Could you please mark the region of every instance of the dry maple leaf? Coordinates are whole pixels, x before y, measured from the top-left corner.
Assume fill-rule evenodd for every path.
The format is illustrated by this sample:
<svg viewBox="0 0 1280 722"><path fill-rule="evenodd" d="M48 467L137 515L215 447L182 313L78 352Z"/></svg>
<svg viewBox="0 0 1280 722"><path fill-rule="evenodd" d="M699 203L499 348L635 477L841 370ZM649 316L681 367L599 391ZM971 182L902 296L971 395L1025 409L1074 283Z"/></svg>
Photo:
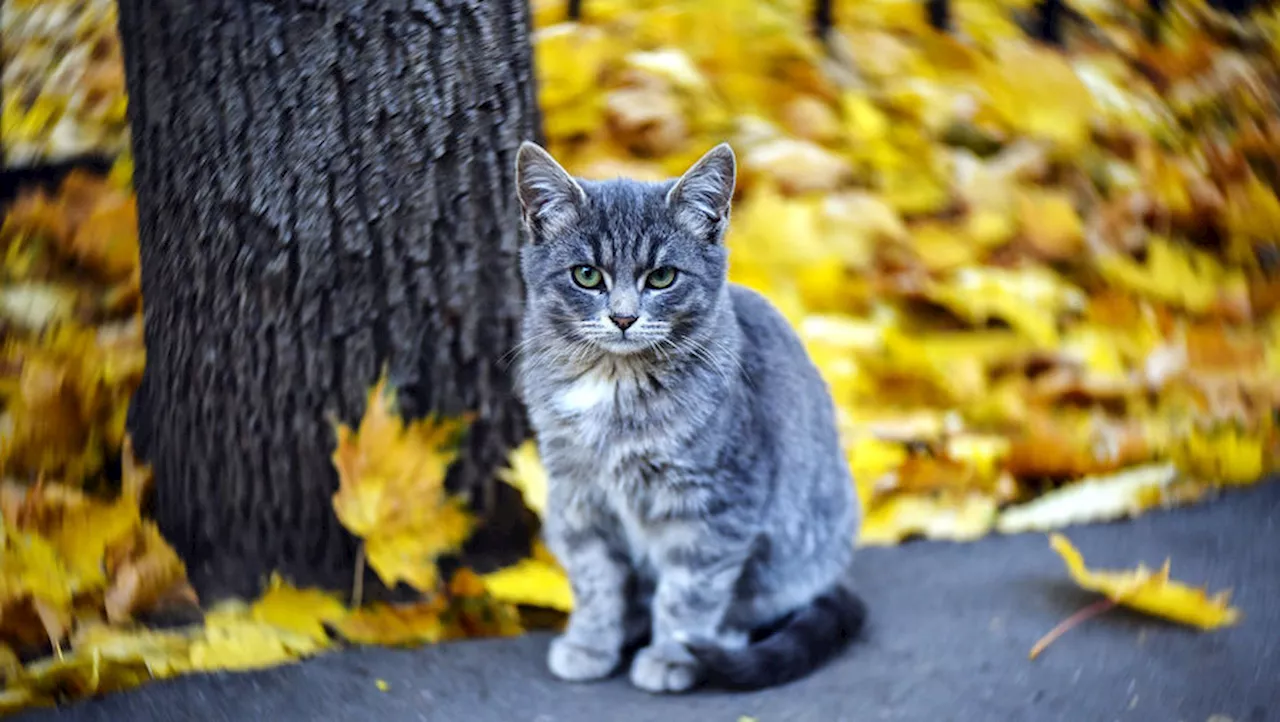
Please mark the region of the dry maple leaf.
<svg viewBox="0 0 1280 722"><path fill-rule="evenodd" d="M1210 630L1235 624L1240 617L1240 612L1229 605L1230 591L1223 591L1211 597L1202 589L1193 588L1170 579L1170 559L1157 571L1141 565L1132 570L1090 570L1085 566L1082 556L1065 536L1056 533L1049 536L1051 546L1063 559L1073 580L1082 588L1105 595L1110 604L1101 603L1094 605L1052 631L1033 648L1030 656L1034 658L1051 642L1074 625L1117 604L1129 607L1145 613L1204 630Z"/></svg>
<svg viewBox="0 0 1280 722"><path fill-rule="evenodd" d="M106 565L110 581L103 598L108 620L114 623L132 619L137 613L170 604L196 605L198 599L187 581L185 566L174 550L167 543L153 522L143 522L131 535L107 548Z"/></svg>
<svg viewBox="0 0 1280 722"><path fill-rule="evenodd" d="M413 604L375 604L353 611L333 626L343 638L352 643L369 645L408 646L438 642L448 637L448 628L444 616L448 611L448 601L440 594L430 599Z"/></svg>
<svg viewBox="0 0 1280 722"><path fill-rule="evenodd" d="M366 410L357 431L337 423L337 445L332 458L339 477L339 489L332 499L338 518L348 530L364 539L364 554L381 579L390 587L403 580L422 592L433 590L437 583L436 558L459 547L470 532L472 522L463 499L447 493L444 486L445 475L456 454L458 438L466 421L428 418L406 424L398 415L385 373L368 395Z"/></svg>
<svg viewBox="0 0 1280 722"><path fill-rule="evenodd" d="M449 584L449 595L451 599L449 638L470 638L515 636L523 633L524 629L514 603L491 593L483 579L469 568L462 568L455 573Z"/></svg>
<svg viewBox="0 0 1280 722"><path fill-rule="evenodd" d="M1141 7L1116 3L1080 7L1109 42L1047 50L1018 31L1014 5L962 3L954 19L963 39L935 32L916 3L878 2L844 6L824 47L811 36L803 2L592 0L582 22L565 23L562 1L534 0L539 104L551 149L573 170L594 179L625 175L656 180L682 171L708 146L729 139L742 160L730 237L730 277L765 293L797 327L832 391L867 522L861 543L891 543L917 534L972 540L1001 523L1039 528L1127 513L1259 478L1280 465L1273 417L1280 404L1280 283L1273 275L1278 197L1268 175L1279 144L1272 53L1241 54L1225 37L1275 28L1274 13L1215 24L1200 3L1171 0L1159 45L1143 37ZM193 669L289 661L323 647L329 624L371 641L419 641L514 631L508 602L565 608L573 602L563 573L539 543L532 560L478 580L461 572L441 591L434 560L464 539L472 524L462 504L442 490L459 424L434 420L405 425L376 387L358 432L341 427L334 459L342 484L333 505L381 577L437 592L436 602L346 613L328 596L275 583L256 604L214 615L214 627L156 639L91 623L94 617L126 618L182 588L174 558L137 516L147 473L126 460L122 495L112 503L91 495L104 463L125 446L125 411L145 365L131 158L125 152L106 179L73 172L55 193L25 193L8 209L0 232L0 458L6 475L45 485L0 487L7 555L0 573L0 638L24 647L71 631L71 650L25 670L22 686L0 692L0 706L53 702ZM75 24L39 23L39 34L0 45L7 74L29 92L6 94L0 116L8 151L26 153L123 137L125 101L111 2L93 0ZM514 451L505 476L535 512L544 513L546 478L531 442ZM67 43L96 51L54 58L45 51ZM22 13L66 2L15 0ZM60 66L58 82L41 83L40 64ZM1185 478L1166 484L1164 471L1171 461ZM1070 480L1045 495L1041 477ZM996 508L1012 498L1023 504L998 517Z"/></svg>

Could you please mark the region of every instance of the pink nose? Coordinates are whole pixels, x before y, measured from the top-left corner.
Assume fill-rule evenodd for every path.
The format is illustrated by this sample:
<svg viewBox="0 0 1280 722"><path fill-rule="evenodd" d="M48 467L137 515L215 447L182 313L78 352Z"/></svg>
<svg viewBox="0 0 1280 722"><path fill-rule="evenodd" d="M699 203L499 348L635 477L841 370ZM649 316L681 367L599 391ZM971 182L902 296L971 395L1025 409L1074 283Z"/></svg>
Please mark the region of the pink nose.
<svg viewBox="0 0 1280 722"><path fill-rule="evenodd" d="M630 316L611 316L609 318L618 328L624 331L634 324L638 317Z"/></svg>

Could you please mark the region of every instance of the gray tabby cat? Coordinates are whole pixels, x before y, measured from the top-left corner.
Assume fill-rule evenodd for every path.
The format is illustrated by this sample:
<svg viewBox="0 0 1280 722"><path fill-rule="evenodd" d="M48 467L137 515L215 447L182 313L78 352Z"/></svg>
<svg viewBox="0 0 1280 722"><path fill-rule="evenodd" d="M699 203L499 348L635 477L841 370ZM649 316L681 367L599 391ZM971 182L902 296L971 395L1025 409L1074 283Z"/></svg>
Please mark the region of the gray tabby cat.
<svg viewBox="0 0 1280 722"><path fill-rule="evenodd" d="M599 182L574 179L542 148L526 142L518 153L517 186L529 242L521 249L521 268L527 291L519 381L550 480L544 536L569 575L576 603L565 632L549 647L548 666L559 678L584 682L613 674L629 648L646 641L629 666L633 685L654 692L680 692L704 682L731 688L757 688L798 679L833 655L862 626L864 604L844 586L860 516L827 388L787 321L759 294L728 282L724 241L736 176L735 154L723 144L710 151L678 180L649 184L627 179Z"/></svg>

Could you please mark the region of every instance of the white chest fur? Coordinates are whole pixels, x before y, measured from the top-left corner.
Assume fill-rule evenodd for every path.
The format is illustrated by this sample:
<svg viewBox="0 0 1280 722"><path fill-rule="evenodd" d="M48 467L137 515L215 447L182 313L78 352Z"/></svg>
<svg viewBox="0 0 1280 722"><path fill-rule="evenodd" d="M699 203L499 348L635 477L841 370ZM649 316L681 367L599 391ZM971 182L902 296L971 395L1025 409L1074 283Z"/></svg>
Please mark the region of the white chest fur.
<svg viewBox="0 0 1280 722"><path fill-rule="evenodd" d="M595 368L588 371L560 392L555 399L556 406L563 413L574 415L606 410L615 403L619 380L617 376L599 368Z"/></svg>

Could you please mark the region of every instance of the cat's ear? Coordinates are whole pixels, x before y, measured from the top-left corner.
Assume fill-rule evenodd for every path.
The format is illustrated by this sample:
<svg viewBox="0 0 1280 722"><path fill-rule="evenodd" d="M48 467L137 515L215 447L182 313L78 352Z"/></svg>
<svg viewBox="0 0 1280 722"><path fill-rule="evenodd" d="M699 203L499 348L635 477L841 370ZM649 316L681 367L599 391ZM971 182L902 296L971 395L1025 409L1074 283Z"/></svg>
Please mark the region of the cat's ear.
<svg viewBox="0 0 1280 722"><path fill-rule="evenodd" d="M680 223L700 237L719 243L727 226L736 180L736 161L734 153L728 143L722 143L709 151L700 159L680 178L667 195L667 201Z"/></svg>
<svg viewBox="0 0 1280 722"><path fill-rule="evenodd" d="M547 237L554 236L572 225L578 219L581 208L586 198L583 189L557 162L548 152L533 142L525 141L520 147L517 155L516 172L517 191L523 220L535 243Z"/></svg>

